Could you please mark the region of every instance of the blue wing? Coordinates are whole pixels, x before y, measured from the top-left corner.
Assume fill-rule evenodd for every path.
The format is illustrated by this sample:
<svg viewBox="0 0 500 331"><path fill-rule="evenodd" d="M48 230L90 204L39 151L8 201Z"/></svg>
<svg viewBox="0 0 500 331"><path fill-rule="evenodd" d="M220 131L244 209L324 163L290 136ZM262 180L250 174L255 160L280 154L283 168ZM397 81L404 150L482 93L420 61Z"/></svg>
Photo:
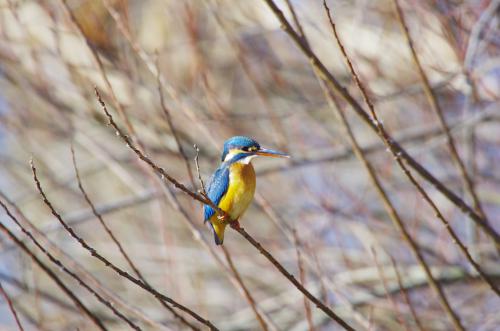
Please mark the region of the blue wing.
<svg viewBox="0 0 500 331"><path fill-rule="evenodd" d="M229 186L229 167L223 164L214 173L209 181L207 191L208 198L217 206L224 195L227 191ZM214 215L215 211L212 207L208 205L204 205L204 220L205 222L210 219L210 217Z"/></svg>

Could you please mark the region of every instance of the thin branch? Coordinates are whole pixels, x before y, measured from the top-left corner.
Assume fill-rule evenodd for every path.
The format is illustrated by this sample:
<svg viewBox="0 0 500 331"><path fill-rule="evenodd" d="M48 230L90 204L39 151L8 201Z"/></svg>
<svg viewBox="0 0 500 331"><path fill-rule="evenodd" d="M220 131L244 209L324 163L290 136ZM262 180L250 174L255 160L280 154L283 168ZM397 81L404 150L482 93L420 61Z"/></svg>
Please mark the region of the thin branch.
<svg viewBox="0 0 500 331"><path fill-rule="evenodd" d="M459 155L456 147L456 143L452 135L449 127L445 120L444 113L436 95L432 88L428 78L423 68L417 53L407 25L405 19L405 17L401 8L398 0L393 0L396 11L399 24L404 35L411 52L412 58L418 70L417 70L423 85L423 89L431 106L438 118L441 128L445 135L447 144L453 159L457 166L462 177L465 186L473 201L473 205L478 214L483 218L485 222L490 223L485 213L475 189L474 184L462 160Z"/></svg>
<svg viewBox="0 0 500 331"><path fill-rule="evenodd" d="M122 245L111 230L106 224L101 214L97 210L92 202L89 197L83 186L77 165L76 160L75 154L73 146L71 146L71 152L73 165L75 173L77 180L77 184L79 189L90 208L91 208L92 212L117 247L119 251L138 278L143 281L146 285L151 286L133 262L129 256L124 249ZM171 313L184 324L196 331L199 329L186 320L184 317L179 314L169 305L161 299L157 298L161 305Z"/></svg>
<svg viewBox="0 0 500 331"><path fill-rule="evenodd" d="M405 330L410 331L404 317L402 315L396 302L393 297L389 293L387 281L383 266L379 262L377 253L376 249L372 246L371 251L375 265L381 281L382 286L385 292L386 296L394 310L397 317L397 320L400 325L404 326Z"/></svg>
<svg viewBox="0 0 500 331"><path fill-rule="evenodd" d="M285 31L310 61L311 66L315 68L322 79L326 81L330 88L345 100L353 109L358 116L375 132L385 141L388 141L392 150L399 154L399 158L403 159L427 181L431 184L463 212L473 219L483 230L486 233L494 240L497 245L500 245L500 236L492 227L485 223L483 218L479 215L458 196L435 177L430 172L414 159L393 139L387 133L385 138L380 131L377 125L373 122L371 117L349 92L341 85L318 58L315 54L302 40L301 36L297 34L282 12L273 0L264 0L281 24L281 28Z"/></svg>
<svg viewBox="0 0 500 331"><path fill-rule="evenodd" d="M180 304L174 300L156 290L142 281L130 275L129 273L118 267L100 254L84 240L70 227L66 223L55 209L51 202L48 199L37 176L37 171L32 161L30 164L36 186L44 202L50 210L53 215L61 224L68 233L85 249L95 258L102 262L107 267L111 269L121 276L150 293L157 298L167 302L173 306L187 313L201 323L213 330L218 330L213 324L190 309Z"/></svg>
<svg viewBox="0 0 500 331"><path fill-rule="evenodd" d="M6 301L11 312L14 318L17 325L19 331L24 331L24 328L23 328L18 316L11 299L8 294L5 290L0 281L0 292Z"/></svg>
<svg viewBox="0 0 500 331"><path fill-rule="evenodd" d="M53 263L74 279L84 288L94 296L97 300L103 304L113 312L116 316L124 321L133 329L137 331L141 331L142 329L114 307L109 301L105 299L95 290L85 282L75 273L67 268L60 260L56 258L41 245L34 237L30 232L23 228L17 219L11 217L11 213L9 216L21 229L30 239L50 260Z"/></svg>
<svg viewBox="0 0 500 331"><path fill-rule="evenodd" d="M199 164L199 149L197 145L195 143L194 146L193 146L196 152L194 160L198 178L199 184L200 182L201 191L202 195L208 199L207 193L205 187L203 180L201 177L200 169Z"/></svg>
<svg viewBox="0 0 500 331"><path fill-rule="evenodd" d="M390 139L382 123L379 119L374 107L369 98L367 93L348 56L346 51L343 46L339 37L328 7L326 4L326 0L323 3L331 25L334 36L352 75L358 87L362 94L365 101L369 108L375 124L386 145L404 174L414 186L424 199L434 211L435 215L445 228L454 242L462 252L471 265L474 267L481 277L498 296L500 296L500 289L498 289L494 283L486 274L472 257L466 246L460 239L434 202L412 174L403 161L400 153L395 150L390 143Z"/></svg>
<svg viewBox="0 0 500 331"><path fill-rule="evenodd" d="M293 231L295 251L296 251L297 262L299 273L299 279L302 284L305 284L305 272L302 260L301 252L299 248L300 246L300 242L297 233L296 229L294 227ZM314 322L313 324L310 302L304 296L304 309L305 309L307 324L308 322L309 331L315 331Z"/></svg>
<svg viewBox="0 0 500 331"><path fill-rule="evenodd" d="M26 230L31 232L34 237L39 241L44 248L53 252L52 254L65 261L66 265L76 272L79 276L96 289L117 307L119 307L128 314L133 315L135 319L139 320L150 327L160 330L168 330L165 326L153 320L141 311L131 306L111 290L106 287L76 261L51 241L44 232L39 230L23 213L16 204L0 191L0 198L13 208L16 214L16 218Z"/></svg>
<svg viewBox="0 0 500 331"><path fill-rule="evenodd" d="M351 141L358 151L359 156L367 169L374 184L387 207L395 222L404 236L406 241L410 244L414 253L421 264L424 268L430 283L447 314L456 329L461 330L465 330L460 321L459 317L453 310L443 290L436 281L419 250L417 245L405 228L401 219L383 189L368 161L365 159L356 143L354 144L355 138L349 128L349 134ZM352 75L363 96L363 97L371 112L372 120L384 142L388 147L399 165L405 174L429 203L434 206L434 204L413 177L402 161L400 153L394 149L386 132L376 113L372 104L368 97L363 85L360 81L344 48L337 33L336 28L325 0L323 4L329 20L336 42L340 49ZM349 126L342 112L336 107L339 114L343 121L345 128Z"/></svg>
<svg viewBox="0 0 500 331"><path fill-rule="evenodd" d="M179 152L185 164L188 174L191 183L194 188L195 186L194 177L192 172L191 165L183 147L182 146L178 133L173 123L169 108L166 106L163 94L163 88L160 73L158 58L157 59L156 64L158 93L160 97L160 104L165 118L169 128L176 143Z"/></svg>
<svg viewBox="0 0 500 331"><path fill-rule="evenodd" d="M276 267L290 282L312 302L328 316L335 321L345 329L348 330L355 330L328 307L320 300L312 294L290 273L272 256L272 254L262 247L262 245L251 236L241 227L234 229L241 235L249 242L265 257L270 261L272 265Z"/></svg>
<svg viewBox="0 0 500 331"><path fill-rule="evenodd" d="M403 285L400 273L396 264L396 262L392 256L390 256L391 261L396 277L399 289L403 296L417 327L419 331L424 331L424 329L419 319L415 309L411 301L406 288Z"/></svg>
<svg viewBox="0 0 500 331"><path fill-rule="evenodd" d="M227 222L231 221L230 217L210 200L196 193L191 191L172 177L162 168L157 165L137 148L118 126L107 109L105 104L99 94L98 90L94 89L99 102L108 119L110 125L115 129L117 134L136 155L150 166L164 179L166 179L179 189L194 199L205 204L208 204L224 217ZM314 303L326 314L346 329L349 330L355 330L344 321L322 302L308 291L267 251L251 236L243 229L234 229L246 239L266 257L290 282L310 300Z"/></svg>
<svg viewBox="0 0 500 331"><path fill-rule="evenodd" d="M0 221L0 230L3 232L41 268L57 285L93 323L97 326L99 330L107 331L107 329L97 316L86 307L83 303L62 281L49 267L45 264L19 239L2 223ZM36 244L37 242L28 230L22 227L14 215L10 211L1 199L0 204L11 220L13 220L30 239ZM48 257L50 253L46 252L45 247L37 245Z"/></svg>
<svg viewBox="0 0 500 331"><path fill-rule="evenodd" d="M250 304L252 310L256 317L259 324L264 331L268 331L268 327L267 324L257 309L256 303L253 297L248 289L244 283L240 275L233 262L229 252L226 247L222 246L222 250L230 268L241 287L247 300Z"/></svg>

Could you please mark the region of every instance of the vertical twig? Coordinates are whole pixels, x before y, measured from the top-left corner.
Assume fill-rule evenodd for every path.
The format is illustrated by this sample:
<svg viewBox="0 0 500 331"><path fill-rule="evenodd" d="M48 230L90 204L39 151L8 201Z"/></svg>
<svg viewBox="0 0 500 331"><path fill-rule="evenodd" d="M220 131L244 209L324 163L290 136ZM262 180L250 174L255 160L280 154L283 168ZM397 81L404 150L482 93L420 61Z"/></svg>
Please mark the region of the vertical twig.
<svg viewBox="0 0 500 331"><path fill-rule="evenodd" d="M169 128L176 143L179 153L180 153L186 167L190 181L193 187L195 187L194 177L192 172L191 165L183 147L182 146L178 133L173 123L170 111L170 109L166 106L163 94L163 88L160 73L159 60L157 56L156 66L157 74L157 81L158 91L160 99L160 104L165 118Z"/></svg>
<svg viewBox="0 0 500 331"><path fill-rule="evenodd" d="M419 331L424 331L422 324L419 319L417 313L416 315L416 310L413 305L406 289L403 285L402 279L396 263L396 262L392 256L390 256L391 262L393 266L395 272L398 285L399 288L411 313L412 316Z"/></svg>
<svg viewBox="0 0 500 331"><path fill-rule="evenodd" d="M195 143L193 146L196 152L194 160L198 178L199 184L200 182L200 187L201 193L204 197L208 199L207 193L205 187L204 181L202 179L200 171L199 160L199 149L197 145Z"/></svg>
<svg viewBox="0 0 500 331"><path fill-rule="evenodd" d="M299 273L299 279L302 284L305 285L305 273L304 266L303 266L301 253L299 248L300 246L300 242L297 233L296 229L293 229L294 242L297 260L297 262ZM315 331L314 323L313 323L311 310L310 303L304 295L304 307L306 315L307 322L309 327L309 331Z"/></svg>
<svg viewBox="0 0 500 331"><path fill-rule="evenodd" d="M236 279L239 284L244 292L244 294L249 302L252 310L255 315L260 326L264 331L268 331L268 327L266 323L257 309L255 300L246 286L243 281L240 275L233 262L229 252L226 247L222 245L221 247L228 264Z"/></svg>
<svg viewBox="0 0 500 331"><path fill-rule="evenodd" d="M386 276L383 267L380 263L378 259L377 253L375 248L372 245L371 250L377 270L379 274L380 279L387 297L387 298L392 306L397 317L398 322L408 331L409 331L409 329L404 317L402 315L396 302L389 292Z"/></svg>

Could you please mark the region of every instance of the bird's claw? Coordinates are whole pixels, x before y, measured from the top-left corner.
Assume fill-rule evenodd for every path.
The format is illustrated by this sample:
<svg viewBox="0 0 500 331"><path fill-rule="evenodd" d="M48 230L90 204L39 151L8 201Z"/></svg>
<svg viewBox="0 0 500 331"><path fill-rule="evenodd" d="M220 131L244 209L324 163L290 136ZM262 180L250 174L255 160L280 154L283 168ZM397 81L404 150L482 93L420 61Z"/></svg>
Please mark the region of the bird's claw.
<svg viewBox="0 0 500 331"><path fill-rule="evenodd" d="M241 228L238 220L236 220L230 223L231 228L235 229L236 230L242 229Z"/></svg>
<svg viewBox="0 0 500 331"><path fill-rule="evenodd" d="M223 223L227 223L225 224L229 223L230 220L229 220L228 216L224 215L219 215L218 214L217 219Z"/></svg>

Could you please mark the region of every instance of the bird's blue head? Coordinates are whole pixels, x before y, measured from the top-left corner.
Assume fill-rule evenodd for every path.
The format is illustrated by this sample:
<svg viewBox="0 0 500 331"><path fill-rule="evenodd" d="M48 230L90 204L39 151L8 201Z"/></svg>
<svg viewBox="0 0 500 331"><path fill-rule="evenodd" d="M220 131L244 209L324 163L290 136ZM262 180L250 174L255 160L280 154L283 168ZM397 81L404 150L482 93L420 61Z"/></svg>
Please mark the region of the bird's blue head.
<svg viewBox="0 0 500 331"><path fill-rule="evenodd" d="M222 162L231 160L236 156L238 160L242 160L248 157L255 156L287 157L290 157L286 154L278 151L267 149L262 148L258 142L251 138L244 136L235 136L225 141L223 151L221 158Z"/></svg>

